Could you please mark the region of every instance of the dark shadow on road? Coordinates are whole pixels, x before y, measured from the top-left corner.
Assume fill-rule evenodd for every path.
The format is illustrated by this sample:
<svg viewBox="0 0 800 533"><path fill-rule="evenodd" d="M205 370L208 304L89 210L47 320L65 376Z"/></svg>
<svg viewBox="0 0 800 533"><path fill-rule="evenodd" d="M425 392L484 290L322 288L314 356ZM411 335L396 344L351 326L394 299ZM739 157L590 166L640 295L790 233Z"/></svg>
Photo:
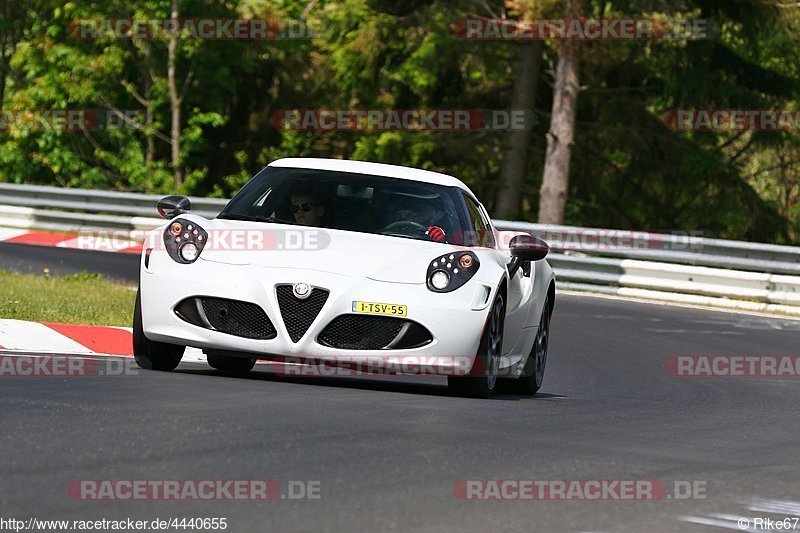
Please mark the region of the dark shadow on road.
<svg viewBox="0 0 800 533"><path fill-rule="evenodd" d="M348 377L287 376L257 369L250 373L242 376L210 369L200 368L195 369L179 368L175 373L180 373L207 376L217 378L224 378L288 383L309 386L344 388L375 391L435 396L454 396L449 391L444 377L429 377L430 382L421 383L412 379L425 379L417 376ZM490 399L496 401L565 401L567 397L555 394L538 393L534 396L530 396L515 394L496 394Z"/></svg>

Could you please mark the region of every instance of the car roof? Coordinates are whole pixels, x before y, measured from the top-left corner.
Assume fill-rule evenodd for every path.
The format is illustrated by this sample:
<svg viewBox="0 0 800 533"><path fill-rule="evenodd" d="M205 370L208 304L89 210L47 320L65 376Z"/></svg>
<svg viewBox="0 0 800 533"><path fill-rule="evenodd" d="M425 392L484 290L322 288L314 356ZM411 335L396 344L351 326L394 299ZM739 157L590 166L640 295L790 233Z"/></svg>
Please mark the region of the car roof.
<svg viewBox="0 0 800 533"><path fill-rule="evenodd" d="M322 158L284 158L272 162L267 166L276 167L285 167L309 169L328 170L361 174L365 174L424 182L440 185L457 187L467 192L474 197L473 193L461 180L448 175L430 171L395 165L360 161Z"/></svg>

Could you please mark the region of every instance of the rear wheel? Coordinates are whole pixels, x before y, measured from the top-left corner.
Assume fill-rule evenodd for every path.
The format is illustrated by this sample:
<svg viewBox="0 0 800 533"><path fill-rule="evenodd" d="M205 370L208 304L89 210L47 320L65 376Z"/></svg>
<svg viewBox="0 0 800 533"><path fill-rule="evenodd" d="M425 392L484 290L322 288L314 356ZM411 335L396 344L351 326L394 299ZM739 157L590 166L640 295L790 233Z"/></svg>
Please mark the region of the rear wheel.
<svg viewBox="0 0 800 533"><path fill-rule="evenodd" d="M498 294L492 306L473 367L473 373L477 375L467 377L453 376L448 376L448 387L455 395L478 398L488 398L494 390L498 380L497 378L502 350L503 332L505 313L504 301L502 295Z"/></svg>
<svg viewBox="0 0 800 533"><path fill-rule="evenodd" d="M250 358L215 355L207 355L207 363L213 368L225 372L237 374L246 374L252 370L256 362L256 358Z"/></svg>
<svg viewBox="0 0 800 533"><path fill-rule="evenodd" d="M173 371L179 364L185 350L185 346L169 344L149 340L144 334L143 329L140 291L137 291L134 312L132 334L134 357L138 366L144 369L164 371Z"/></svg>
<svg viewBox="0 0 800 533"><path fill-rule="evenodd" d="M547 357L549 339L550 313L549 299L546 299L544 304L539 326L535 340L522 374L518 379L501 379L503 391L516 393L533 395L540 389L543 381Z"/></svg>

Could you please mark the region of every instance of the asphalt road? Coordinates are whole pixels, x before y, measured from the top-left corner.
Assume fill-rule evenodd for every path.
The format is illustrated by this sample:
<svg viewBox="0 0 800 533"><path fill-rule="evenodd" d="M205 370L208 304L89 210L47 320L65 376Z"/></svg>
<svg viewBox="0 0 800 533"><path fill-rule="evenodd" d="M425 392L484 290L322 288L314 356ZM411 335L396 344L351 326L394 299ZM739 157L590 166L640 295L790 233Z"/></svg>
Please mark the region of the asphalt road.
<svg viewBox="0 0 800 533"><path fill-rule="evenodd" d="M0 243L0 268L11 271L35 274L40 274L47 268L51 275L63 275L79 273L83 271L95 272L112 279L136 283L139 273L139 254L115 253L50 247L7 243Z"/></svg>
<svg viewBox="0 0 800 533"><path fill-rule="evenodd" d="M664 360L671 355L798 355L800 322L577 296L561 295L556 304L545 385L536 397L500 396L488 401L450 397L440 378L327 379L282 377L260 370L245 378L227 377L198 364L185 363L175 372L65 378L0 378L0 518L101 519L195 517L227 517L229 531L453 531L709 531L738 530L736 518L800 516L799 383L797 379L673 377L664 370ZM181 479L276 479L286 497L290 481L319 481L320 498L297 501L279 498L265 502L81 501L67 495L70 480L148 480ZM468 479L607 480L658 480L672 493L675 481L693 483L703 491L686 500L628 501L464 501L454 496L454 483Z"/></svg>

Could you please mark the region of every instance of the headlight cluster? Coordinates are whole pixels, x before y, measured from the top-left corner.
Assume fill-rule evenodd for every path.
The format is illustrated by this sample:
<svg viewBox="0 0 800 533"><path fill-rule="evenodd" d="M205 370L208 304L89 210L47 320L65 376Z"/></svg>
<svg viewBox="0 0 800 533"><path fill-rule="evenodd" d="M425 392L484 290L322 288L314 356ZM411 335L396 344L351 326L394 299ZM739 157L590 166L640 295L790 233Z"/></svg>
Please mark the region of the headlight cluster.
<svg viewBox="0 0 800 533"><path fill-rule="evenodd" d="M165 247L170 257L178 263L189 264L196 261L203 249L208 239L208 233L195 223L184 219L177 219L172 221L164 231L164 237Z"/></svg>
<svg viewBox="0 0 800 533"><path fill-rule="evenodd" d="M459 288L465 284L472 278L479 268L480 264L477 256L472 252L455 252L438 257L431 262L427 270L426 278L428 289L434 292L441 293L445 293L453 291Z"/></svg>

